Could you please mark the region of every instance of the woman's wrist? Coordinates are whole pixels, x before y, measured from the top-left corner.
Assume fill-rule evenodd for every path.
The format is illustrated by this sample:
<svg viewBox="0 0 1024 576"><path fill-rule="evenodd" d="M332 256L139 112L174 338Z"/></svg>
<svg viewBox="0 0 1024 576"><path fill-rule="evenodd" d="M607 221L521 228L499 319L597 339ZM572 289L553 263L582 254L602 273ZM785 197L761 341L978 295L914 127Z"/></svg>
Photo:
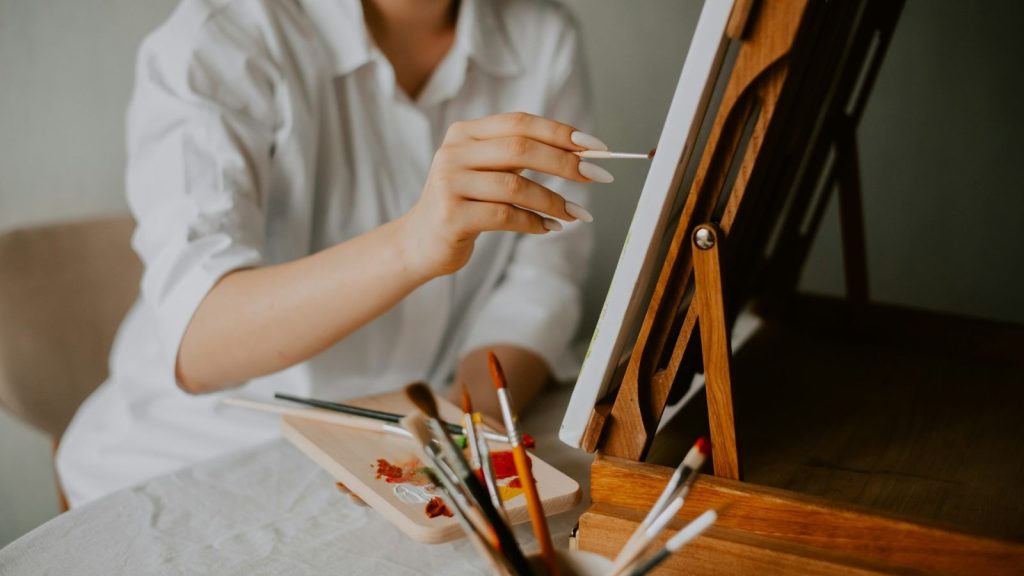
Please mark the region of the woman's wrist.
<svg viewBox="0 0 1024 576"><path fill-rule="evenodd" d="M413 219L412 211L385 225L390 236L399 266L403 274L411 281L419 285L423 284L439 276L443 275L425 254L425 241L416 232L416 224Z"/></svg>

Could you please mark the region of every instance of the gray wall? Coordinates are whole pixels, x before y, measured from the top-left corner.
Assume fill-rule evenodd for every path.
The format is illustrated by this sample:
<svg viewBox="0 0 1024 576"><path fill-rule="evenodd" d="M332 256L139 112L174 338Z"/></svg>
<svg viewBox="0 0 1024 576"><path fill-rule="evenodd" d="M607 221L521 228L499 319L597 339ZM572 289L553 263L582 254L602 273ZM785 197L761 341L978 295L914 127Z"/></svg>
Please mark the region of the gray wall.
<svg viewBox="0 0 1024 576"><path fill-rule="evenodd" d="M1017 172L1024 164L1016 134L1024 125L1019 99L1021 46L1015 26L1024 19L1024 4L1011 0L970 3L954 0L910 0L860 132L872 291L878 300L1024 322L1024 180ZM133 52L143 34L166 16L177 0L0 0L0 231L25 224L122 212L123 114L131 81ZM617 149L645 151L656 142L700 4L699 0L566 0L582 23L598 113L599 135ZM0 413L0 546L56 514L48 441ZM589 323L595 320L646 171L642 162L611 163L617 183L595 192L599 251L586 301ZM802 282L806 290L841 293L842 275L833 205Z"/></svg>

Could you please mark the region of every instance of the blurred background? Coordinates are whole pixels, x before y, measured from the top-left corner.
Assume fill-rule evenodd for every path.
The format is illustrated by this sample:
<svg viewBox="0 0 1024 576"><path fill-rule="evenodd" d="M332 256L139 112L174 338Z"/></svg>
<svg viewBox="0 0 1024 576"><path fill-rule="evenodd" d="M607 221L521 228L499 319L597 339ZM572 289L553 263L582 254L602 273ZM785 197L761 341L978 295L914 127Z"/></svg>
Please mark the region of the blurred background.
<svg viewBox="0 0 1024 576"><path fill-rule="evenodd" d="M1015 0L909 0L859 132L871 293L875 300L994 319L1024 323L1024 154L1020 143L1024 114L1020 102L1024 48L1017 26L1024 20L1024 4ZM142 37L166 17L179 0L0 0L0 232L25 226L125 213L123 117L131 86L135 51ZM581 22L595 98L599 136L614 149L646 151L656 143L701 4L700 0L565 0ZM49 439L0 411L0 548L58 513ZM587 292L584 341L595 323L646 173L645 162L610 163L617 181L594 192L598 247ZM802 280L803 290L840 295L843 284L836 210L833 201Z"/></svg>

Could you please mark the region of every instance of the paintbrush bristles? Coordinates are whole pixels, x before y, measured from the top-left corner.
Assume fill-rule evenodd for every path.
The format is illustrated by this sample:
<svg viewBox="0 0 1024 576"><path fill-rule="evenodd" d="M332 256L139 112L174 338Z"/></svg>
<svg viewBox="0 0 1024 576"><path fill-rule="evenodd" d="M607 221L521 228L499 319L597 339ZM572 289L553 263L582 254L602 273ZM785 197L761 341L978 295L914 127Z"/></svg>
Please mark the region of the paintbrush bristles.
<svg viewBox="0 0 1024 576"><path fill-rule="evenodd" d="M461 390L462 408L464 413L469 414L473 414L473 409L471 397L468 391L467 387L464 382L461 386Z"/></svg>
<svg viewBox="0 0 1024 576"><path fill-rule="evenodd" d="M430 388L424 383L418 382L409 385L405 388L405 392L410 401L429 418L435 419L439 419L439 415L436 400Z"/></svg>
<svg viewBox="0 0 1024 576"><path fill-rule="evenodd" d="M421 445L425 447L429 445L433 439L432 434L428 426L426 417L420 412L411 412L400 420L401 426L409 432Z"/></svg>
<svg viewBox="0 0 1024 576"><path fill-rule="evenodd" d="M497 389L502 389L507 387L507 381L502 367L496 356L492 351L488 351L487 355L490 374Z"/></svg>

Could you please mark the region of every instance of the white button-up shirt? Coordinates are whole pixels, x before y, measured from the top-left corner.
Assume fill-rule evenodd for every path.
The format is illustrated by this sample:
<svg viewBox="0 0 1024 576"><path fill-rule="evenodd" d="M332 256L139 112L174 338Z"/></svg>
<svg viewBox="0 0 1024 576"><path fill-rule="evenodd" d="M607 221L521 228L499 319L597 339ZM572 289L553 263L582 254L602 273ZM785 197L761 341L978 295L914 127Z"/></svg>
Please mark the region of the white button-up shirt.
<svg viewBox="0 0 1024 576"><path fill-rule="evenodd" d="M119 331L111 361L111 377L83 405L63 438L57 460L61 480L72 506L187 464L266 441L278 434L276 419L218 403L224 393L190 397L177 388L174 373L176 352L191 316L213 285L230 271L294 260L364 233L405 213L419 198L434 153L451 122L508 111L526 111L589 129L588 101L573 21L562 7L542 0L461 0L454 44L414 102L396 84L393 69L367 33L359 0L184 0L168 21L146 39L139 52L134 95L128 113L127 194L138 226L133 243L145 266L141 295ZM416 379L442 386L462 353L490 344L514 344L538 353L557 371L572 369L568 349L581 314L580 286L591 244L587 226L576 223L542 237L490 232L481 236L471 261L458 273L426 283L391 310L311 360L243 385L240 392L270 397L273 391L340 399L393 390ZM534 176L573 201L586 204L581 185Z"/></svg>

